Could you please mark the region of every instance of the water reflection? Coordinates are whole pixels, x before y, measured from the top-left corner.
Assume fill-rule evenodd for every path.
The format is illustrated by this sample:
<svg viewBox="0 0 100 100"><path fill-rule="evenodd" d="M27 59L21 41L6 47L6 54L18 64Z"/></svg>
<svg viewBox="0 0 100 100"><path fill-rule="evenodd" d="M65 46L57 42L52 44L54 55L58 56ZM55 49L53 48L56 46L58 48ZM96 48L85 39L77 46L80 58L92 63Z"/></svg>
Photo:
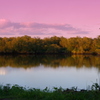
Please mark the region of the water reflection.
<svg viewBox="0 0 100 100"><path fill-rule="evenodd" d="M2 84L6 84L8 83L13 84L17 84L19 85L32 87L39 88L45 88L46 86L51 88L54 86L60 87L61 86L64 88L69 88L73 86L77 86L80 88L86 88L87 85L90 85L98 79L99 79L100 63L100 58L99 56L83 55L85 56L80 55L76 56L77 55L69 56L63 56L51 55L47 56L41 55L35 56L37 55L31 55L24 56L26 55L21 55L19 56L0 56L0 83Z"/></svg>
<svg viewBox="0 0 100 100"><path fill-rule="evenodd" d="M4 68L0 68L0 75L6 75L7 73L7 72Z"/></svg>
<svg viewBox="0 0 100 100"><path fill-rule="evenodd" d="M85 56L81 55L65 56L58 55L52 56L53 55L45 56L41 55L35 56L36 55L29 56L22 55L18 56L0 56L0 67L7 67L7 66L20 68L21 67L27 69L27 68L36 67L42 65L46 67L49 67L58 68L59 66L64 67L75 67L77 68L86 67L88 68L95 67L99 69L100 69L100 56L84 55Z"/></svg>

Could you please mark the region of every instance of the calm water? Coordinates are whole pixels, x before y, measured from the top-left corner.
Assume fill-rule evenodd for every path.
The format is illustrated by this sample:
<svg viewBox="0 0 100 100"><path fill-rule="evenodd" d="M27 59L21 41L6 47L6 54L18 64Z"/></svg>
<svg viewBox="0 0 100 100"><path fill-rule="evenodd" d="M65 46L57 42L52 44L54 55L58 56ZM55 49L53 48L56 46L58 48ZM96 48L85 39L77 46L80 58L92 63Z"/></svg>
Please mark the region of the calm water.
<svg viewBox="0 0 100 100"><path fill-rule="evenodd" d="M27 56L23 55L21 56L0 56L0 84L4 84L2 85L9 84L13 85L16 84L26 87L30 87L44 89L45 87L49 87L50 89L54 87L59 87L61 86L63 88L70 88L74 86L79 88L79 89L83 88L86 89L90 84L90 87L93 83L98 82L99 84L100 72L100 57L98 56L81 56L83 55L75 56L49 56Z"/></svg>

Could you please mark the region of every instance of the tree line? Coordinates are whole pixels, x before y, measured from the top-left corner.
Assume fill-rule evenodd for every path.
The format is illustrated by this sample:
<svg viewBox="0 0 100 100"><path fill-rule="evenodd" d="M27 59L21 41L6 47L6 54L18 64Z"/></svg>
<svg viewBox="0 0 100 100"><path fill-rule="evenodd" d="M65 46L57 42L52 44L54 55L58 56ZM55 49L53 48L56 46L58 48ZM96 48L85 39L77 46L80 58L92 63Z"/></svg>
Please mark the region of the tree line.
<svg viewBox="0 0 100 100"><path fill-rule="evenodd" d="M16 37L8 37L10 38L4 37L0 37L0 52L1 54L6 53L19 54L19 53L23 54L22 53L28 54L32 53L33 54L60 54L64 53L69 54L100 54L100 36L96 37L98 38L94 38L82 37L84 38L78 37L73 37L69 38L53 36L54 37L47 37L42 39L38 37L35 37L33 38L29 36L25 35L26 36Z"/></svg>

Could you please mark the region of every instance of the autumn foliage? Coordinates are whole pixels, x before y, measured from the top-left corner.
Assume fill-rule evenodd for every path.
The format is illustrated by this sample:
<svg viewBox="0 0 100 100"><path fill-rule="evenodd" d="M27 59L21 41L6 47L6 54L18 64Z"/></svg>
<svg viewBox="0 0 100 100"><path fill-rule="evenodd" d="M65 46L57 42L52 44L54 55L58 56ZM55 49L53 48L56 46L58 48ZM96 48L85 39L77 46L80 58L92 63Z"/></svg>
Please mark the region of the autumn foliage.
<svg viewBox="0 0 100 100"><path fill-rule="evenodd" d="M37 37L33 38L29 36L25 35L26 36L18 37L8 37L10 38L4 37L5 38L0 37L0 51L1 55L3 53L16 53L14 54L20 53L24 53L41 54L61 54L65 53L68 54L100 54L100 36L96 37L98 38L95 38L91 39L93 38L83 37L84 38L78 37L73 37L69 38L53 36L54 37L49 37L42 39L41 39Z"/></svg>

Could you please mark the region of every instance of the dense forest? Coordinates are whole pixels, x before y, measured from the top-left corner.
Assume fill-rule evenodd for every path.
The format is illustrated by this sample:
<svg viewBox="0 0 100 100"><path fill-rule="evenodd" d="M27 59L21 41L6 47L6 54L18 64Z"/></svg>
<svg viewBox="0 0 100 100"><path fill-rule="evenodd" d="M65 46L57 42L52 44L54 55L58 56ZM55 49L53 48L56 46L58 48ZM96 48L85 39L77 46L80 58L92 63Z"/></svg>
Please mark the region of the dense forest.
<svg viewBox="0 0 100 100"><path fill-rule="evenodd" d="M37 37L33 38L29 36L25 35L26 36L18 37L8 37L10 38L4 37L0 37L0 53L3 54L8 53L17 54L18 53L25 54L23 53L27 54L31 54L29 53L36 54L64 54L62 53L71 54L100 54L100 36L96 37L98 38L94 38L82 37L84 38L78 37L70 37L72 38L58 37L56 36L44 38L42 39Z"/></svg>

